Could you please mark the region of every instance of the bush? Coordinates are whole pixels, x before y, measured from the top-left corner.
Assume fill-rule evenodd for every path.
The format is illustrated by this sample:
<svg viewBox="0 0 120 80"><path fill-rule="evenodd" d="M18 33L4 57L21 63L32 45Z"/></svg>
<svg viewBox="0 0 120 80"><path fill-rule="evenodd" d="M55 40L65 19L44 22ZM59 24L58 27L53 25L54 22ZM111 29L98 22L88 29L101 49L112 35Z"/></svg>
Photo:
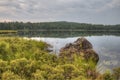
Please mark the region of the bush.
<svg viewBox="0 0 120 80"><path fill-rule="evenodd" d="M120 67L115 69L114 68L113 73L115 80L120 80Z"/></svg>
<svg viewBox="0 0 120 80"><path fill-rule="evenodd" d="M36 72L32 74L32 79L35 80L45 80L45 78L43 76L44 72L42 71L36 70Z"/></svg>
<svg viewBox="0 0 120 80"><path fill-rule="evenodd" d="M19 78L21 77L17 75L10 71L7 71L3 73L2 76L2 80L26 80L21 78Z"/></svg>
<svg viewBox="0 0 120 80"><path fill-rule="evenodd" d="M108 70L107 72L103 74L103 80L114 80L112 75Z"/></svg>
<svg viewBox="0 0 120 80"><path fill-rule="evenodd" d="M1 74L1 73L5 72L8 68L8 62L6 61L4 61L0 59L0 76Z"/></svg>
<svg viewBox="0 0 120 80"><path fill-rule="evenodd" d="M79 76L80 74L81 76L81 74L78 68L76 67L72 64L65 64L63 65L59 65L57 66L58 70L63 70L63 73L62 73L65 80L68 79L72 79Z"/></svg>
<svg viewBox="0 0 120 80"><path fill-rule="evenodd" d="M26 59L24 58L20 58L22 59L11 60L10 64L11 68L12 71L17 74L21 76L23 76L27 75L27 71L26 67L29 63L30 62Z"/></svg>
<svg viewBox="0 0 120 80"><path fill-rule="evenodd" d="M1 42L0 43L0 58L4 60L9 60L10 51L9 48L9 44L4 41L3 41Z"/></svg>

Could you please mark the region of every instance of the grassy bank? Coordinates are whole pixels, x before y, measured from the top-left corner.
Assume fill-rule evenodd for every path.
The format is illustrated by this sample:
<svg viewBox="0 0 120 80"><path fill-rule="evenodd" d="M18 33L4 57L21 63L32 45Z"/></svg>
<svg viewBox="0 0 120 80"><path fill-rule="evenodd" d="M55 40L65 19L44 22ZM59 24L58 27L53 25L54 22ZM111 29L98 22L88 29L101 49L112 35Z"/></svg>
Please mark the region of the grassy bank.
<svg viewBox="0 0 120 80"><path fill-rule="evenodd" d="M13 30L0 30L0 34L12 34L13 33L14 34L18 32L19 31Z"/></svg>
<svg viewBox="0 0 120 80"><path fill-rule="evenodd" d="M56 54L50 54L47 50L48 46L49 46L48 44L41 41L37 42L39 41L30 40L19 38L2 38L1 36L0 41L0 80L117 80L120 69L116 69L116 71L115 71L117 75L113 75L108 72L103 75L102 75L97 72L96 71L96 64L91 60L86 60L81 56L79 56L73 55L73 59L70 61L65 57L59 58L61 57L54 55Z"/></svg>

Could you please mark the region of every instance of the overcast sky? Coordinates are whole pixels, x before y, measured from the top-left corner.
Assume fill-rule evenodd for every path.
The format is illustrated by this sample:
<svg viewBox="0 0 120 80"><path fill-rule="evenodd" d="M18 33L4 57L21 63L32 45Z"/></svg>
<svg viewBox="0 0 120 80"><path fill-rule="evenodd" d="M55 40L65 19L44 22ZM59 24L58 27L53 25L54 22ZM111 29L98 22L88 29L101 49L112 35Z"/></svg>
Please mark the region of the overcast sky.
<svg viewBox="0 0 120 80"><path fill-rule="evenodd" d="M23 21L28 22L26 21L35 22L40 22L57 21L65 21L76 22L85 23L102 24L120 24L120 0L0 0L0 21Z"/></svg>

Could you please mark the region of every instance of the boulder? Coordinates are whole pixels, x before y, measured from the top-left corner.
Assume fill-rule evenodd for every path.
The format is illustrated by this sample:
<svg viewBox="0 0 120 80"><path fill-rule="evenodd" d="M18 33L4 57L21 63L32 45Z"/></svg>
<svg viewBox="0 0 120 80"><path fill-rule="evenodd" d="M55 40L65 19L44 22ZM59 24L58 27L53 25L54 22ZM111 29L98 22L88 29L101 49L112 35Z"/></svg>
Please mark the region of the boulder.
<svg viewBox="0 0 120 80"><path fill-rule="evenodd" d="M78 38L75 42L71 43L65 45L65 47L61 48L59 56L62 57L66 57L71 59L73 56L73 54L75 54L79 56L83 56L86 60L92 59L96 62L98 62L99 58L98 54L93 50L93 46L92 45L87 39L83 38Z"/></svg>

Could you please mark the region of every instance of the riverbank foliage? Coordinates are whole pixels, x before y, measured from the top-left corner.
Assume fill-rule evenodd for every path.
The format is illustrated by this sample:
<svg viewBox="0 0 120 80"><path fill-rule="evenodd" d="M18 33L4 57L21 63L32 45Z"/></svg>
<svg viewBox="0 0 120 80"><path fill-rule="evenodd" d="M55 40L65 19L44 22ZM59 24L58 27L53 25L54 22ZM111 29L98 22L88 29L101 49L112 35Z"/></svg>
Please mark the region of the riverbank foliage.
<svg viewBox="0 0 120 80"><path fill-rule="evenodd" d="M113 75L108 72L102 75L95 71L96 64L91 60L85 60L83 57L74 55L73 56L72 60L69 61L66 57L64 57L60 58L60 57L54 54L49 53L47 50L47 49L49 45L41 41L36 41L27 39L19 38L0 38L0 80L118 80L120 75L120 70L119 68L114 70L114 75Z"/></svg>

